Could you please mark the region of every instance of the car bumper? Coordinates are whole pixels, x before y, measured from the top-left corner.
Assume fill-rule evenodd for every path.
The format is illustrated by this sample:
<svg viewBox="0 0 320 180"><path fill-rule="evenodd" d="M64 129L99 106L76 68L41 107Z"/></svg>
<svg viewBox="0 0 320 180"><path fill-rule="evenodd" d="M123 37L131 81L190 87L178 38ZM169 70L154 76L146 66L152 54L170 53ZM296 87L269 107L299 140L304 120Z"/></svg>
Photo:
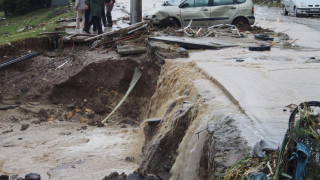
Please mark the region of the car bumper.
<svg viewBox="0 0 320 180"><path fill-rule="evenodd" d="M319 15L320 13L320 8L297 8L297 13L300 14L306 14L315 15Z"/></svg>

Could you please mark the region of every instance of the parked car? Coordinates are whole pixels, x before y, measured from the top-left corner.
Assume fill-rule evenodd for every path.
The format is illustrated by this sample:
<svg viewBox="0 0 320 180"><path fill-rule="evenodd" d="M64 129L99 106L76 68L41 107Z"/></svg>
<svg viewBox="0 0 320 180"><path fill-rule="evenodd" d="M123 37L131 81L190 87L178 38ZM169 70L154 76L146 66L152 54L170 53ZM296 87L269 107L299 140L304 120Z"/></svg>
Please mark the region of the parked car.
<svg viewBox="0 0 320 180"><path fill-rule="evenodd" d="M283 13L284 15L288 15L289 13L293 13L293 15L297 17L303 15L320 15L320 0L282 0L283 8Z"/></svg>
<svg viewBox="0 0 320 180"><path fill-rule="evenodd" d="M230 24L237 25L241 23L252 25L255 21L254 12L254 6L252 0L171 0L164 3L162 7L156 8L150 11L145 13L143 17L144 20L152 20L153 24L167 25L174 24L180 27L184 27L188 25L191 19L192 21L192 26L200 27L201 26L210 26L220 24Z"/></svg>

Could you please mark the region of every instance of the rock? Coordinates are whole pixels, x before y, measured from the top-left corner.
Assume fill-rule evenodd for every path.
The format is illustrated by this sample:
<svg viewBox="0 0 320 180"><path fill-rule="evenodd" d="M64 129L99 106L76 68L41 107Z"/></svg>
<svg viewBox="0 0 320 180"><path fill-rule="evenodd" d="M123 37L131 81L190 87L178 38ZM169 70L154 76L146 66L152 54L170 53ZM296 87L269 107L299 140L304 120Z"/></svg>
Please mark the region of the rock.
<svg viewBox="0 0 320 180"><path fill-rule="evenodd" d="M73 116L74 115L72 111L71 111L69 112L68 112L66 116L68 118L66 119L71 119Z"/></svg>
<svg viewBox="0 0 320 180"><path fill-rule="evenodd" d="M23 131L29 128L30 125L28 124L22 124L21 127L20 131Z"/></svg>
<svg viewBox="0 0 320 180"><path fill-rule="evenodd" d="M89 119L85 118L80 118L80 123L88 123L89 121Z"/></svg>
<svg viewBox="0 0 320 180"><path fill-rule="evenodd" d="M29 88L25 87L23 88L21 88L20 91L24 93L28 92L29 90Z"/></svg>
<svg viewBox="0 0 320 180"><path fill-rule="evenodd" d="M110 175L104 177L102 180L126 180L127 175L124 173L123 173L119 175L118 172L113 172L111 173L110 174Z"/></svg>
<svg viewBox="0 0 320 180"><path fill-rule="evenodd" d="M41 180L41 176L39 174L35 173L30 173L26 175L25 176L25 180Z"/></svg>
<svg viewBox="0 0 320 180"><path fill-rule="evenodd" d="M124 159L129 162L133 162L134 161L134 157L132 156L128 156Z"/></svg>

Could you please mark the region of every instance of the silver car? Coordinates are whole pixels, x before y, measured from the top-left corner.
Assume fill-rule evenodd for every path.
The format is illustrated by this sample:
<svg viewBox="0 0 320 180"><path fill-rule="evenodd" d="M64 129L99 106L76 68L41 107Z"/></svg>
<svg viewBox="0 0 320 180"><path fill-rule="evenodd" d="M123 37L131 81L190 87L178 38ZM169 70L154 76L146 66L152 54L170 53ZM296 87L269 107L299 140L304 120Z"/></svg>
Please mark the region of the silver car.
<svg viewBox="0 0 320 180"><path fill-rule="evenodd" d="M288 15L290 13L297 17L301 15L320 15L320 0L282 0L283 8L283 13L284 15Z"/></svg>
<svg viewBox="0 0 320 180"><path fill-rule="evenodd" d="M174 24L180 27L184 27L188 25L191 19L192 21L192 26L194 27L210 26L220 24L230 24L237 25L241 23L252 25L255 21L254 12L254 6L252 0L171 0L164 3L162 7L154 9L148 12L143 15L144 20L151 20L154 24L167 25Z"/></svg>

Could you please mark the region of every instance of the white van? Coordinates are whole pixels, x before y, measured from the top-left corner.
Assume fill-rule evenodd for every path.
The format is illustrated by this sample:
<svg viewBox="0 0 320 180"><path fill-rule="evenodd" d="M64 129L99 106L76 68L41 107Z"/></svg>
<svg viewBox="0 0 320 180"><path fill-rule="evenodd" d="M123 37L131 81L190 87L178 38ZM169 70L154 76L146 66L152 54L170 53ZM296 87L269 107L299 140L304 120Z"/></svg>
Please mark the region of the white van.
<svg viewBox="0 0 320 180"><path fill-rule="evenodd" d="M254 10L254 6L252 0L170 0L165 3L162 7L154 9L150 11L145 13L143 17L144 20L151 20L155 24L166 24L169 20L180 27L184 27L188 25L191 19L192 21L192 26L200 27L203 26L210 26L220 24L231 24L236 25L242 23L251 25L255 23Z"/></svg>

